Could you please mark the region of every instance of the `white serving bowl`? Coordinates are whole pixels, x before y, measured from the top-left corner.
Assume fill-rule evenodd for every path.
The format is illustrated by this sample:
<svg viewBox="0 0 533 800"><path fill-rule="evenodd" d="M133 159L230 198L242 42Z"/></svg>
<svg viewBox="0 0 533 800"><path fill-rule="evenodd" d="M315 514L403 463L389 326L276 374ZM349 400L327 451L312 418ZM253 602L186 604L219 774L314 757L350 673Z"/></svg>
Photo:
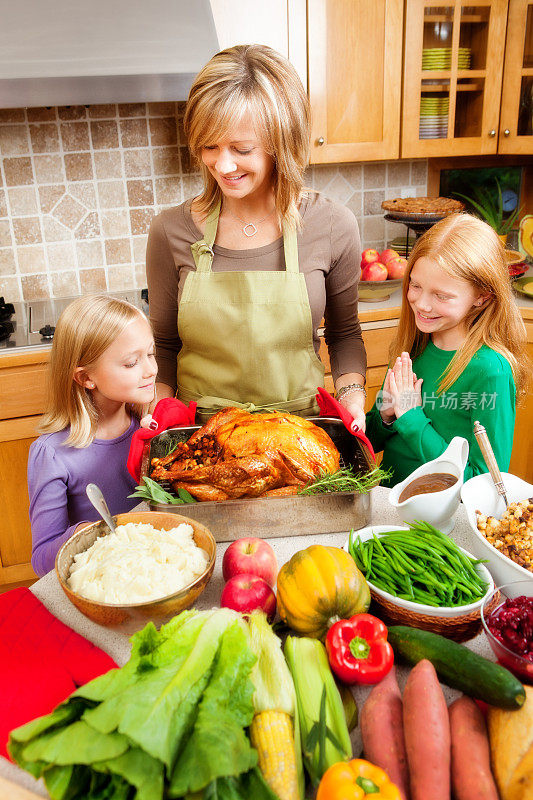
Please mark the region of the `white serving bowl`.
<svg viewBox="0 0 533 800"><path fill-rule="evenodd" d="M486 594L473 604L451 607L435 607L406 600L399 598L384 591L367 580L371 593L393 605L417 615L422 614L428 616L442 618L451 618L463 616L480 610L486 597L494 590L494 582L488 569L482 564L477 564L476 570L483 581L488 584ZM396 530L409 531L408 527L399 525L395 526L389 525L376 525L366 527L354 532L354 539L359 537L364 541L376 536ZM473 555L462 548L458 548L469 557ZM343 548L348 550L349 538Z"/></svg>
<svg viewBox="0 0 533 800"><path fill-rule="evenodd" d="M505 511L505 503L503 499L497 492L489 472L474 477L466 481L461 490L461 498L465 507L471 533L468 546L477 558L487 559L489 569L497 586L528 578L533 581L533 573L522 567L500 552L491 544L487 540L477 528L476 511L480 511L483 515L501 518ZM533 486L518 477L508 473L502 473L502 479L507 491L507 498L509 502L523 501L527 498L533 497Z"/></svg>

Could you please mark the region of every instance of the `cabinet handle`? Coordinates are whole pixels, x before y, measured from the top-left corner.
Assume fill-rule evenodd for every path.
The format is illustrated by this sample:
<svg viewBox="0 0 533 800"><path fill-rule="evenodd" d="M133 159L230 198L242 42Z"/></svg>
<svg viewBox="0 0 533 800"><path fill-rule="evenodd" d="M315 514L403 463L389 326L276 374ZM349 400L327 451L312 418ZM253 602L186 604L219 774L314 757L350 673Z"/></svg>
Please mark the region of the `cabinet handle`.
<svg viewBox="0 0 533 800"><path fill-rule="evenodd" d="M494 138L496 135L496 131L495 129L491 129L489 133L489 137Z"/></svg>
<svg viewBox="0 0 533 800"><path fill-rule="evenodd" d="M319 146L323 146L325 143L325 141L324 137L319 137L317 140L316 144Z"/></svg>
<svg viewBox="0 0 533 800"><path fill-rule="evenodd" d="M504 136L507 137L510 135L510 130L506 128L504 131Z"/></svg>

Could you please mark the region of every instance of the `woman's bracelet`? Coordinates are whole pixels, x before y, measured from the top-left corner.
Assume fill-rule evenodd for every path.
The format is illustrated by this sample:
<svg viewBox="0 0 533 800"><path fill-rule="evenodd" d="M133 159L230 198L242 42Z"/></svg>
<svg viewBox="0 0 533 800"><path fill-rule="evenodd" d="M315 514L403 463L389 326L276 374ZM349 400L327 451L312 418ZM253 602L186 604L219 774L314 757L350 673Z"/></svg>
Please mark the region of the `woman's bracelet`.
<svg viewBox="0 0 533 800"><path fill-rule="evenodd" d="M365 388L362 384L358 383L353 383L342 387L336 394L336 399L340 401L344 396L349 395L355 392L362 392L366 400L367 394Z"/></svg>

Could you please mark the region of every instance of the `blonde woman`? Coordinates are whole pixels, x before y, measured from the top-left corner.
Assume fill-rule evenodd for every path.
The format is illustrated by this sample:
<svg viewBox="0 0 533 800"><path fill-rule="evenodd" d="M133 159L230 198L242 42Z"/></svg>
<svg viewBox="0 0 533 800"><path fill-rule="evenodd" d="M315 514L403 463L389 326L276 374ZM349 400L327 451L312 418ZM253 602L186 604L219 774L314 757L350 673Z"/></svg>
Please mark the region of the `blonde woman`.
<svg viewBox="0 0 533 800"><path fill-rule="evenodd" d="M512 450L516 398L525 388L530 367L526 352L526 331L513 297L503 248L494 230L484 222L467 214L453 214L433 226L415 245L409 259L403 285L403 302L397 335L391 347L390 364L381 393L367 417L367 431L375 450L384 450L383 467L393 469L392 485L402 481L418 466L441 455L455 435L469 440L470 452L464 479L488 471L472 431L476 419L485 426L501 470L508 470Z"/></svg>
<svg viewBox="0 0 533 800"><path fill-rule="evenodd" d="M184 402L196 401L201 420L225 406L284 410L303 415L318 414L314 393L324 380L324 369L318 357L319 337L317 332L323 318L337 396L354 417L354 423L364 429L364 380L366 360L357 313L360 243L356 220L348 209L303 188L304 171L309 161L309 104L298 75L287 60L267 46L236 46L216 54L198 75L190 91L184 122L190 151L202 170L203 189L199 195L153 219L147 247L147 270L151 319L154 331L159 372L158 398L176 394Z"/></svg>
<svg viewBox="0 0 533 800"><path fill-rule="evenodd" d="M29 447L28 478L32 535L32 566L39 576L52 569L58 549L72 534L80 523L94 519L96 514L85 493L86 485L93 482L101 486L112 514L130 510L138 501L128 498L136 484L125 468L132 436L139 426L138 413L153 400L157 370L152 331L144 314L128 303L105 296L84 296L71 303L60 316L54 335L49 370L49 386L47 406L40 428L41 436Z"/></svg>

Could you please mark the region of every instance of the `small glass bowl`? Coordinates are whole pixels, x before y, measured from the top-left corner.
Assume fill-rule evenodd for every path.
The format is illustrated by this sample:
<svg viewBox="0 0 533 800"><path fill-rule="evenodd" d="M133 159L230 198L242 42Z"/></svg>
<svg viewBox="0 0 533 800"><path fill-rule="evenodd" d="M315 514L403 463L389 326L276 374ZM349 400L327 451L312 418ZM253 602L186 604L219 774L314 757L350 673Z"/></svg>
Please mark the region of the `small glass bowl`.
<svg viewBox="0 0 533 800"><path fill-rule="evenodd" d="M498 590L501 594L501 602L491 613L496 613L506 599L513 599L520 596L533 597L533 576L532 579L515 581L498 587L486 597L481 608L481 619L484 631L491 647L499 662L521 680L533 685L533 662L514 652L498 640L489 629L484 611L490 607L491 600Z"/></svg>

